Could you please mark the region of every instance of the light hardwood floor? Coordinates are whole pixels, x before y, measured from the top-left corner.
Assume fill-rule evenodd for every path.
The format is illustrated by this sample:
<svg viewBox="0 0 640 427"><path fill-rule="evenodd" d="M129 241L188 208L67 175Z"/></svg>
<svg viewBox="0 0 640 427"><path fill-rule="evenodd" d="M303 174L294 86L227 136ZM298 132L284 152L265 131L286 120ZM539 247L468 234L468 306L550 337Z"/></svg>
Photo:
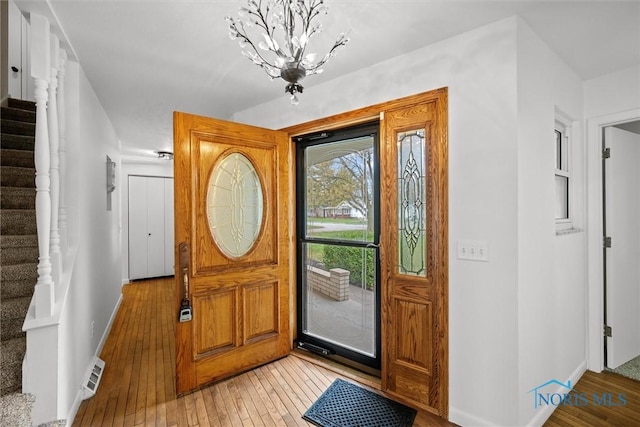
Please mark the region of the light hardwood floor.
<svg viewBox="0 0 640 427"><path fill-rule="evenodd" d="M357 381L369 389L375 389L379 382L365 375L360 378L352 371L311 362L311 358L292 355L280 360L180 397L175 395L175 313L170 309L173 305L173 279L159 279L129 284L123 287L123 299L100 357L107 363L96 395L82 403L74 421L73 426L252 426L310 426L300 417L335 378L344 378L350 381ZM414 426L452 426L447 421L428 413L419 411Z"/></svg>
<svg viewBox="0 0 640 427"><path fill-rule="evenodd" d="M573 388L575 393L581 393L585 400L577 400L584 406L570 405L559 405L547 422L544 427L574 426L578 427L589 426L640 426L640 382L615 374L607 372L597 373L587 371ZM611 394L610 404L600 404L593 398L594 394L599 396L600 402L606 402L602 396ZM620 393L623 397L626 403L619 399Z"/></svg>
<svg viewBox="0 0 640 427"><path fill-rule="evenodd" d="M126 285L123 289L123 300L101 355L106 362L106 368L96 396L83 402L72 426L266 426L308 426L301 416L334 379L339 377L359 382L370 390L380 386L378 380L329 363L311 363L308 357L291 356L178 398L175 393L175 338L172 287L173 279L158 279ZM612 407L593 405L578 407L560 405L545 425L549 427L566 426L640 426L640 383L614 374L586 372L574 388L579 393L593 394L624 393L627 401L626 406ZM419 412L414 426L453 426L444 420L427 413Z"/></svg>

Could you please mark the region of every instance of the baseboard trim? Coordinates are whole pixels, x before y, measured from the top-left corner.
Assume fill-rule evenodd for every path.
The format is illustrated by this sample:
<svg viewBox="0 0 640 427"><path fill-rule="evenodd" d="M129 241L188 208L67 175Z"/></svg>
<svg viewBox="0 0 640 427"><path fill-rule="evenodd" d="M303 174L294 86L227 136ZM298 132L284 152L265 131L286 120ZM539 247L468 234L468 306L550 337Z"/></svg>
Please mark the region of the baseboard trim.
<svg viewBox="0 0 640 427"><path fill-rule="evenodd" d="M555 411L556 407L552 405L546 405L538 410L535 415L525 425L530 426L542 426L550 417L553 413ZM587 370L587 363L584 359L576 368L570 376L569 380L572 384L576 384L582 376ZM556 392L556 393L561 394L565 393L565 390L560 386L558 386Z"/></svg>
<svg viewBox="0 0 640 427"><path fill-rule="evenodd" d="M449 421L455 424L462 426L487 427L494 427L498 425L498 423L489 421L450 406L449 409Z"/></svg>
<svg viewBox="0 0 640 427"><path fill-rule="evenodd" d="M112 328L116 316L124 296L121 293L116 303L104 332L98 345L95 353L89 362L85 370L85 373L89 368L89 366L93 364L96 357L99 357L108 336ZM81 384L71 407L66 418L66 426L69 427L72 425L76 415L83 400L83 388ZM84 381L85 377L83 376L82 380Z"/></svg>

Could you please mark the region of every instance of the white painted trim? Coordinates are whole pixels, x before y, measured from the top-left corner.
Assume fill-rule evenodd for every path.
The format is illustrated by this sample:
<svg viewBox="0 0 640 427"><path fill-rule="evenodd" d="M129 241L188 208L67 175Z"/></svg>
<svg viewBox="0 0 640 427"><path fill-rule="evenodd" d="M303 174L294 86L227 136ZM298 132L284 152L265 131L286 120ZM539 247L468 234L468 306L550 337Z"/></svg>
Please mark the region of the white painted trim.
<svg viewBox="0 0 640 427"><path fill-rule="evenodd" d="M548 405L543 408L540 408L536 413L536 414L530 421L525 424L528 426L542 426L549 418L553 413L555 411L556 407L552 405ZM570 376L568 380L573 384L577 384L577 383L587 369L587 361L583 360L576 368ZM555 393L562 394L565 392L559 385ZM564 381L564 379L557 379L561 381Z"/></svg>
<svg viewBox="0 0 640 427"><path fill-rule="evenodd" d="M449 421L455 424L462 426L487 427L494 427L500 424L499 423L488 421L450 406L449 411Z"/></svg>
<svg viewBox="0 0 640 427"><path fill-rule="evenodd" d="M114 309L96 350L94 355L90 360L85 372L89 369L89 366L95 362L95 358L99 357L104 345L113 325L116 316L124 296L121 293L118 300L115 305ZM80 384L75 398L66 418L66 426L71 426L83 400L83 384ZM82 376L82 381L84 381L86 377Z"/></svg>
<svg viewBox="0 0 640 427"><path fill-rule="evenodd" d="M101 353L103 347L110 332L112 327L119 308L121 304L123 299L123 295L121 293L115 305L114 309L107 325L96 350L95 357L99 357Z"/></svg>
<svg viewBox="0 0 640 427"><path fill-rule="evenodd" d="M587 163L587 274L588 283L587 287L587 369L596 372L601 372L604 368L604 338L603 334L604 318L602 239L603 234L602 217L602 134L605 127L633 120L640 118L640 109L633 109L628 111L592 118L587 121L587 143L586 147Z"/></svg>

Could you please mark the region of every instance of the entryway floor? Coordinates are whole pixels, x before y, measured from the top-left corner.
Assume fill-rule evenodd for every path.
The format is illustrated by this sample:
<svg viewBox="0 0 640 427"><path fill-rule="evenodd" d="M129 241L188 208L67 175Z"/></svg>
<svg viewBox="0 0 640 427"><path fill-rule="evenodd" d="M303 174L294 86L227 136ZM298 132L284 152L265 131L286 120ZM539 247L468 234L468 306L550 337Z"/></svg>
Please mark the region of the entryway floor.
<svg viewBox="0 0 640 427"><path fill-rule="evenodd" d="M106 362L105 371L96 395L82 403L72 426L215 426L226 427L267 426L312 426L302 419L302 415L336 377L357 383L357 375L344 375L310 360L292 355L237 376L217 383L180 397L175 395L175 314L172 309L174 302L172 277L129 284L123 287L123 299L100 357ZM413 426L454 426L445 420L429 413L419 411ZM365 382L360 384L375 390L375 382Z"/></svg>

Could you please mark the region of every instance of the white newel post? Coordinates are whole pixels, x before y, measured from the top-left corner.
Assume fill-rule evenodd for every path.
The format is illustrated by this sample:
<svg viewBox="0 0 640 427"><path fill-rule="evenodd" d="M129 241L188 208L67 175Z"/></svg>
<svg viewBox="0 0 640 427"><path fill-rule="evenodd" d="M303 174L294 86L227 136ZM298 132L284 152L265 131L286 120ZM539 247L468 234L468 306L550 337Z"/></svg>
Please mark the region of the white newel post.
<svg viewBox="0 0 640 427"><path fill-rule="evenodd" d="M60 284L60 279L62 275L62 263L60 247L60 238L58 220L59 198L60 187L59 170L59 138L57 96L58 81L57 77L59 65L59 40L57 36L51 34L50 41L51 51L50 49L51 65L49 92L49 99L47 112L50 150L50 189L51 209L50 252L52 268L52 279L55 285Z"/></svg>
<svg viewBox="0 0 640 427"><path fill-rule="evenodd" d="M51 67L50 54L50 29L48 20L42 16L32 13L30 17L30 51L31 75L34 79L36 108L35 160L36 178L36 215L39 255L38 269L38 277L34 292L36 318L51 316L55 299L54 292L54 285L52 280L49 248L50 244L51 214L50 183L50 152L46 110L48 97L47 90Z"/></svg>
<svg viewBox="0 0 640 427"><path fill-rule="evenodd" d="M62 250L65 252L68 248L66 224L67 219L65 199L66 193L66 125L65 84L65 79L67 58L67 54L65 50L61 48L60 53L60 59L58 75L58 95L57 99L58 115L59 145L59 179L60 183L59 196L59 231Z"/></svg>

